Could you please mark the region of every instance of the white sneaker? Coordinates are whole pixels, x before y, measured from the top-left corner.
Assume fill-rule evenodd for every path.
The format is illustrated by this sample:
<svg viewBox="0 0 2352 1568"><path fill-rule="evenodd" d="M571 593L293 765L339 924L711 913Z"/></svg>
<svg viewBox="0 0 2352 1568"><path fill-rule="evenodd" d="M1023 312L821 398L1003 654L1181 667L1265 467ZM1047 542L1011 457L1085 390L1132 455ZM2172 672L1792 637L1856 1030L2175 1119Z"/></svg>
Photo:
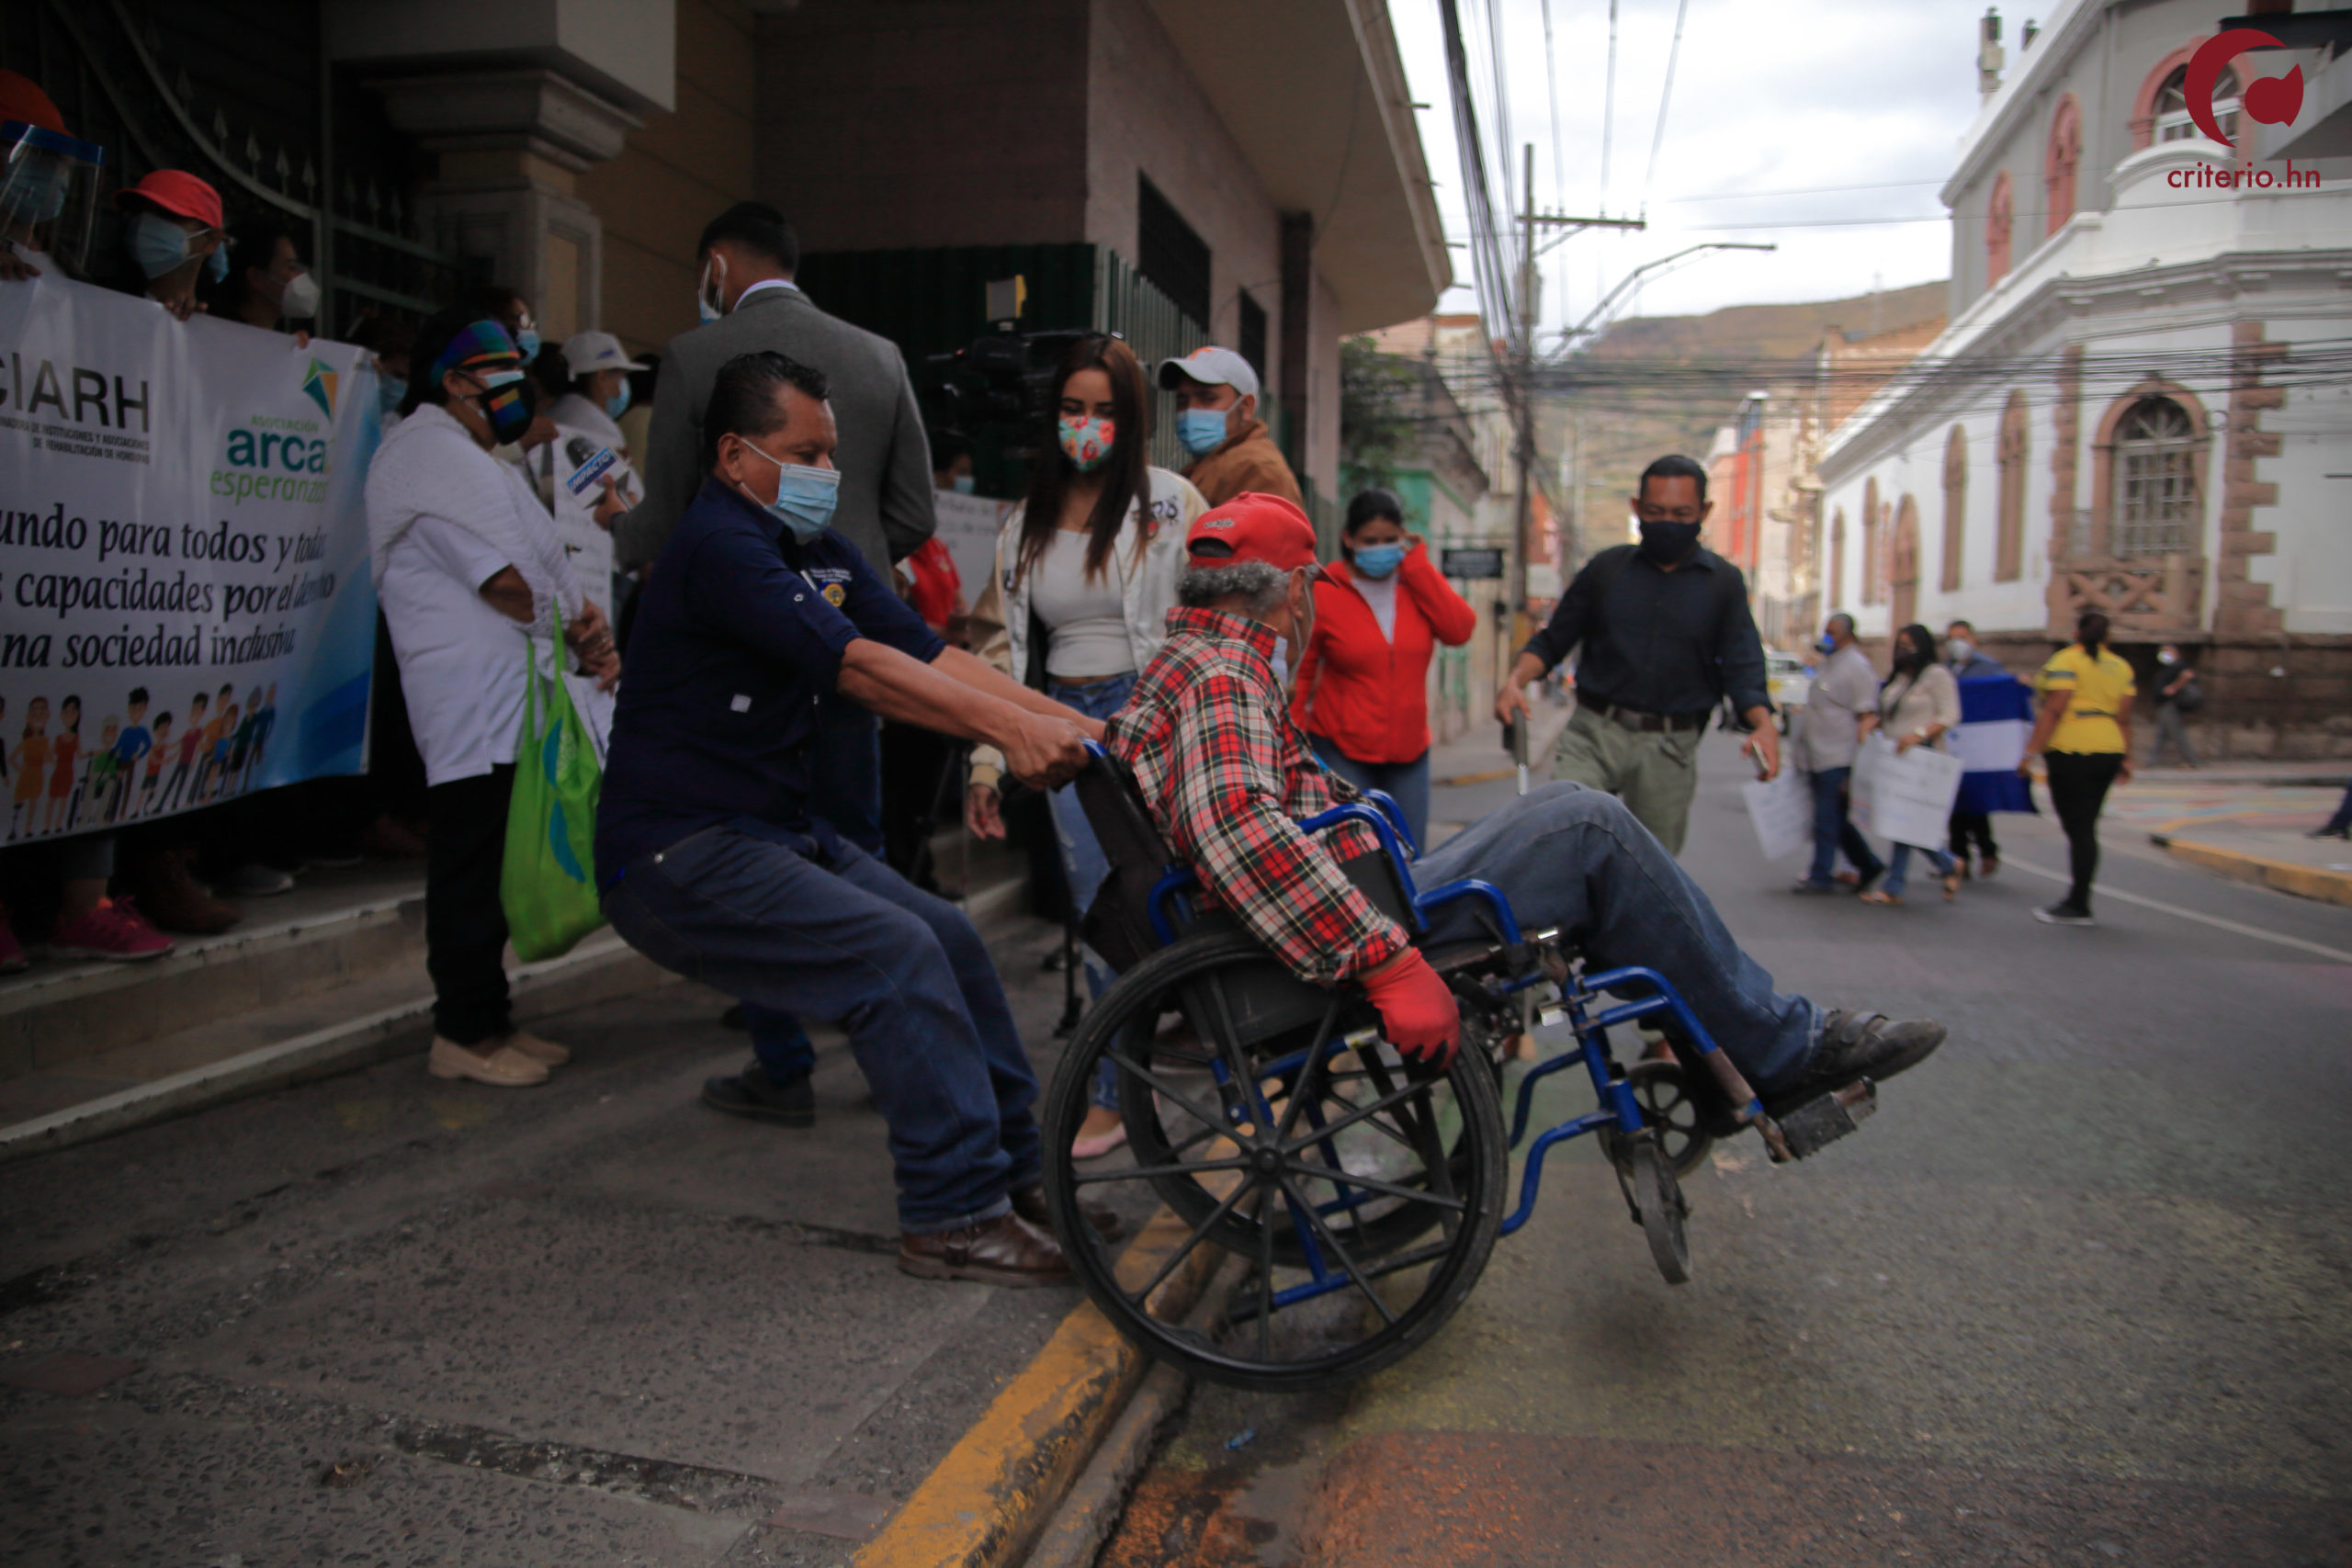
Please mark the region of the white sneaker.
<svg viewBox="0 0 2352 1568"><path fill-rule="evenodd" d="M468 1079L497 1087L532 1087L545 1082L549 1075L548 1066L506 1044L485 1057L472 1050L443 1038L435 1038L428 1057L428 1072L435 1077L448 1079Z"/></svg>

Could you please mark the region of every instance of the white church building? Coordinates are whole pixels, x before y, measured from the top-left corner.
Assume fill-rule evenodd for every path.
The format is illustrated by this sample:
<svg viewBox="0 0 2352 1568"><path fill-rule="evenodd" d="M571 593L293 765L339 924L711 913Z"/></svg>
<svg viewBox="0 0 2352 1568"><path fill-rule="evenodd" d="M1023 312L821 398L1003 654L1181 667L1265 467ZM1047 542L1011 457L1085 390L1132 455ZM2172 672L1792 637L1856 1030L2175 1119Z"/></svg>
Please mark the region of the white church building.
<svg viewBox="0 0 2352 1568"><path fill-rule="evenodd" d="M2229 25L2261 27L2289 47L2239 54L2211 96L2224 146L2198 129L2187 96L2191 56L2225 24L2214 0L2062 0L2042 29L2029 27L2005 81L1996 18L1988 17L1981 67L1986 95L1941 197L1952 214L1951 320L1938 340L1833 433L1820 465L1824 599L1877 640L1904 624L1972 620L1993 652L2026 673L2093 607L2111 615L2118 649L2147 670L2158 643L2180 643L2207 675L2200 739L2222 755L2352 755L2352 32L2346 16L2268 12ZM2286 126L2258 125L2240 111L2239 85L2301 67L2302 110Z"/></svg>

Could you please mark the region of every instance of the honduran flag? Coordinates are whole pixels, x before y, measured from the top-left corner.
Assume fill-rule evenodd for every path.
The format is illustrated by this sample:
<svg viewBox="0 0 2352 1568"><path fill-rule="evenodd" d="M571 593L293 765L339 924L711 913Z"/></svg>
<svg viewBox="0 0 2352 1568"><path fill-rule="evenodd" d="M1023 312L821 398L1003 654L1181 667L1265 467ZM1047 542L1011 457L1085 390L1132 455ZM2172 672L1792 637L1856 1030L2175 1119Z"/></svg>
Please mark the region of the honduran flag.
<svg viewBox="0 0 2352 1568"><path fill-rule="evenodd" d="M2017 773L2034 719L2033 690L2023 681L2007 674L1959 680L1962 720L1951 736L1951 751L1962 761L1965 772L1952 809L1962 812L2035 812L2028 781Z"/></svg>

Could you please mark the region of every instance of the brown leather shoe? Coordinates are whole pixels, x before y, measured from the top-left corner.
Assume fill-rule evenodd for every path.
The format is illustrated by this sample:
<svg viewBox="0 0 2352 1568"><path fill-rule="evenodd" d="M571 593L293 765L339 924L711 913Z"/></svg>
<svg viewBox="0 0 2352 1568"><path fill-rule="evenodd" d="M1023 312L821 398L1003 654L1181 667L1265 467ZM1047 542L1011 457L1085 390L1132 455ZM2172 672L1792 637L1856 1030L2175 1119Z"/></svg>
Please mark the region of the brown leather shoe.
<svg viewBox="0 0 2352 1568"><path fill-rule="evenodd" d="M1065 1284L1071 1279L1067 1260L1051 1235L1010 1212L967 1228L928 1234L903 1233L898 1260L900 1270L917 1278L976 1281L1018 1288Z"/></svg>
<svg viewBox="0 0 2352 1568"><path fill-rule="evenodd" d="M1014 1213L1034 1225L1051 1234L1051 1220L1044 1186L1039 1183L1012 1191L1010 1198ZM1107 1241L1117 1241L1123 1230L1123 1224L1116 1213L1106 1204L1080 1199L1080 1211L1086 1223Z"/></svg>
<svg viewBox="0 0 2352 1568"><path fill-rule="evenodd" d="M190 851L164 851L153 856L145 865L135 868L129 878L141 913L155 925L167 931L194 935L220 934L242 919L240 908L211 896L189 873Z"/></svg>

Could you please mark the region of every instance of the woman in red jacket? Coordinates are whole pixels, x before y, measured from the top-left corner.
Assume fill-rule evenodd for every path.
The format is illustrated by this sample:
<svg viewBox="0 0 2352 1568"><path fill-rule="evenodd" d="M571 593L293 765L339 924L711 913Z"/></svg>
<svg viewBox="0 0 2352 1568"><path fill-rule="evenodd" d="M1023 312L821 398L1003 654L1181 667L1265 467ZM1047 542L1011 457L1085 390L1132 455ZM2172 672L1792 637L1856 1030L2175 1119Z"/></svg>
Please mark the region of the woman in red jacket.
<svg viewBox="0 0 2352 1568"><path fill-rule="evenodd" d="M1327 569L1327 581L1317 585L1317 619L1297 667L1293 714L1328 768L1362 788L1384 790L1396 800L1417 843L1425 843L1430 798L1427 673L1436 643L1460 647L1473 636L1476 611L1438 574L1419 539L1406 534L1401 502L1391 491L1372 488L1351 501L1341 544L1345 559Z"/></svg>

